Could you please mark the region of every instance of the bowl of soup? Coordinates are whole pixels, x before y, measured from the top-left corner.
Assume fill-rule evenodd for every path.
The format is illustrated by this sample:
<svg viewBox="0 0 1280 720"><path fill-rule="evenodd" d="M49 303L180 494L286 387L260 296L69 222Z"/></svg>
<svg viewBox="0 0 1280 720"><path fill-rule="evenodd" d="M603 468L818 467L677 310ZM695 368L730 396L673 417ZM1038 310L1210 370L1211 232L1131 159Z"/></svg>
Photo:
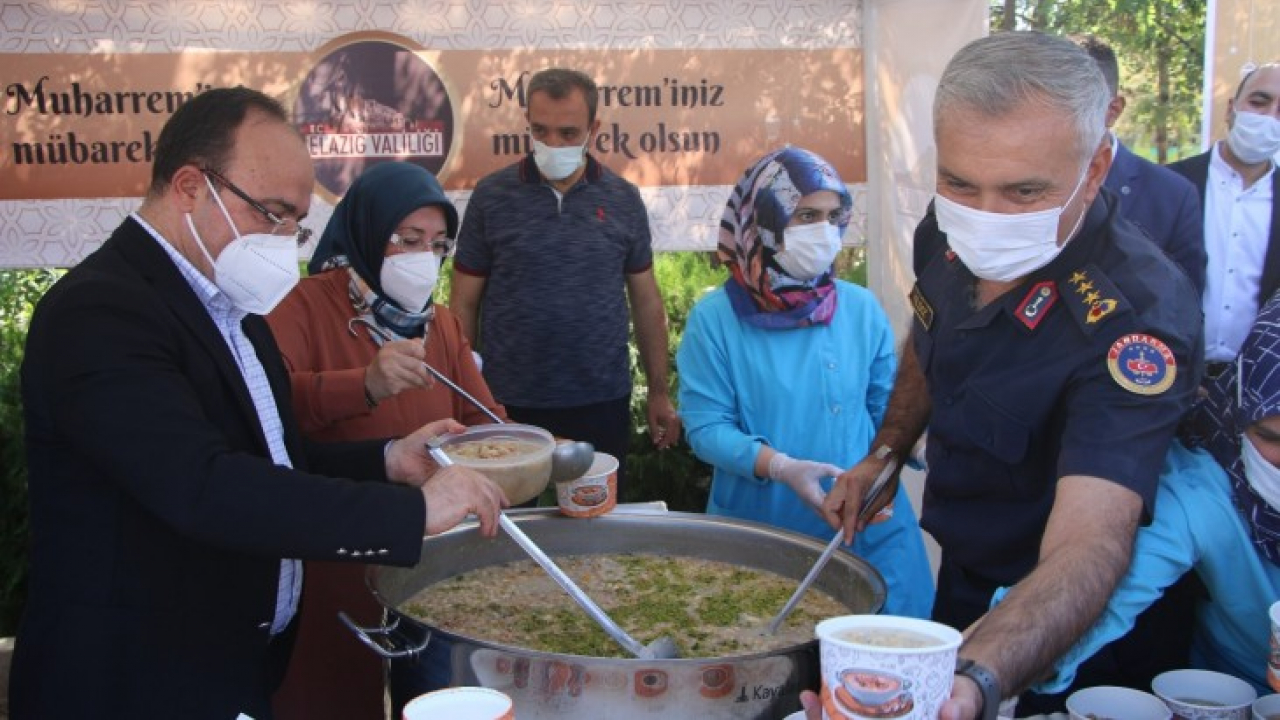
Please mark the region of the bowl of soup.
<svg viewBox="0 0 1280 720"><path fill-rule="evenodd" d="M861 705L871 707L879 706L902 694L906 685L904 679L892 673L858 668L853 668L840 672L841 685L850 696Z"/></svg>
<svg viewBox="0 0 1280 720"><path fill-rule="evenodd" d="M513 506L535 499L549 484L555 440L549 432L536 426L511 423L472 426L462 433L448 437L439 445L454 463L478 471L500 487Z"/></svg>

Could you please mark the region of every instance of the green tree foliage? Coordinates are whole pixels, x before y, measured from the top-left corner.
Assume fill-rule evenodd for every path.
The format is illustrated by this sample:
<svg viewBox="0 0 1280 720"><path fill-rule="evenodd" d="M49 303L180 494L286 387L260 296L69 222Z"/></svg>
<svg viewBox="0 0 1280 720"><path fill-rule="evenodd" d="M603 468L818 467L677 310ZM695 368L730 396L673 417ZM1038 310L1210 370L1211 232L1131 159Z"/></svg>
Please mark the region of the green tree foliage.
<svg viewBox="0 0 1280 720"><path fill-rule="evenodd" d="M1062 35L1092 34L1111 44L1121 63L1121 91L1129 104L1116 129L1122 138L1141 153L1148 151L1160 163L1179 158L1181 148L1198 148L1205 42L1206 0L999 0L992 5L991 30L1034 29Z"/></svg>
<svg viewBox="0 0 1280 720"><path fill-rule="evenodd" d="M23 433L24 428L19 389L19 368L22 361L26 335L34 305L61 272L52 270L0 270L0 517L5 518L0 524L0 636L13 636L26 593L28 534L27 482Z"/></svg>

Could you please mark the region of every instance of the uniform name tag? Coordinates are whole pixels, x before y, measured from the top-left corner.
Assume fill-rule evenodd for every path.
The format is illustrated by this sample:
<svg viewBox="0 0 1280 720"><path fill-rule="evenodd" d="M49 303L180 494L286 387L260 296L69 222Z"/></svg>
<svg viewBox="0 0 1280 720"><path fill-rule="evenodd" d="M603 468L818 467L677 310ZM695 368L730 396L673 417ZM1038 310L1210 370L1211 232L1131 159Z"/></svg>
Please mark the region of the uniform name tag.
<svg viewBox="0 0 1280 720"><path fill-rule="evenodd" d="M909 294L909 298L915 315L925 329L930 331L934 316L934 311L920 290L917 282L913 287Z"/></svg>

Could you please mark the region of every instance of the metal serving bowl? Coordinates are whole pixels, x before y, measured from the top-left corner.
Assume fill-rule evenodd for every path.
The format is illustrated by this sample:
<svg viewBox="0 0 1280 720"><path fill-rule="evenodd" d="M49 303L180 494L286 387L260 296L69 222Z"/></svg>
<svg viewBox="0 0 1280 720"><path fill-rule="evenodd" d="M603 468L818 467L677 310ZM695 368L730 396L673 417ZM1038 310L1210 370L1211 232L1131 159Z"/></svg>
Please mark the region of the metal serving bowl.
<svg viewBox="0 0 1280 720"><path fill-rule="evenodd" d="M396 713L412 697L447 686L478 685L500 690L512 697L520 720L551 718L652 718L658 716L711 718L776 718L798 708L799 691L819 685L819 666L816 639L756 655L658 660L599 658L541 652L472 638L427 625L400 611L401 605L428 586L467 571L525 559L524 552L504 535L492 540L481 537L473 523L425 540L421 562L412 568L373 567L369 574L370 588L389 613L387 628L353 629L364 642L390 660L390 690ZM800 581L825 546L812 538L760 524L702 514L633 510L621 506L610 514L588 519L567 518L551 508L511 514L525 532L552 557L639 552L709 559L769 571ZM868 563L846 552L836 553L814 584L848 607L849 613L877 613L887 594L882 577Z"/></svg>

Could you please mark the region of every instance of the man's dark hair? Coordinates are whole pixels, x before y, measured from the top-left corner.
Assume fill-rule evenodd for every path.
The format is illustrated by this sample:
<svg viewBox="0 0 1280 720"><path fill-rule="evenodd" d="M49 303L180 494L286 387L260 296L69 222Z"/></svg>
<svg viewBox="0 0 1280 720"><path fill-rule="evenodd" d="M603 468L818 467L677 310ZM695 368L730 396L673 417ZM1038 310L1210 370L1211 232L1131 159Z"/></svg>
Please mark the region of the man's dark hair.
<svg viewBox="0 0 1280 720"><path fill-rule="evenodd" d="M587 106L589 115L588 124L595 122L599 95L596 83L587 75L579 71L560 68L549 68L535 73L530 79L526 89L526 104L535 92L545 92L551 99L560 100L566 99L575 88L583 93Z"/></svg>
<svg viewBox="0 0 1280 720"><path fill-rule="evenodd" d="M1078 35L1070 37L1074 42L1088 53L1097 64L1113 96L1119 95L1119 73L1117 57L1112 48L1104 41L1092 35Z"/></svg>
<svg viewBox="0 0 1280 720"><path fill-rule="evenodd" d="M162 129L156 143L149 194L157 195L167 188L175 173L185 165L193 164L222 173L232 151L234 134L252 109L282 122L288 122L288 114L279 102L257 90L238 86L234 88L220 88L208 90L195 96L178 108Z"/></svg>

